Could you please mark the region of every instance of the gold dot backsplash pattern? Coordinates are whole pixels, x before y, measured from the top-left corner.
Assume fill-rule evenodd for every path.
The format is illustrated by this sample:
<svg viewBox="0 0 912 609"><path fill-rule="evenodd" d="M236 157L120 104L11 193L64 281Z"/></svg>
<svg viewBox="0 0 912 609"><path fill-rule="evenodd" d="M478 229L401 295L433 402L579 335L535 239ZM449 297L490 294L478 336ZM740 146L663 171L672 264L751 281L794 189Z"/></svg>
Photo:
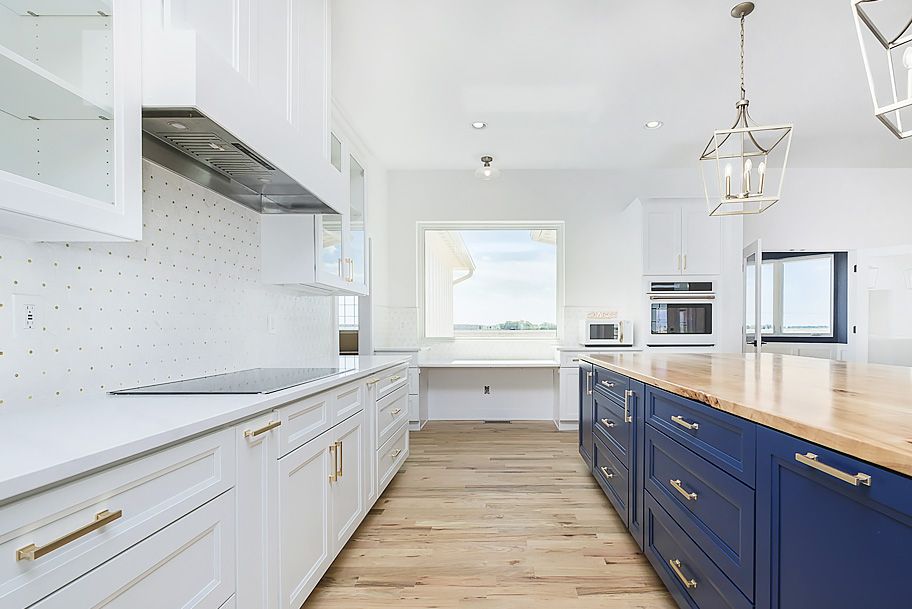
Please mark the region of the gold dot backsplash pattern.
<svg viewBox="0 0 912 609"><path fill-rule="evenodd" d="M0 237L0 409L16 404L53 401L64 402L79 397L100 395L114 389L259 366L295 366L308 358L331 354L332 300L260 283L259 214L144 160L143 199L143 241L127 243L29 243ZM24 329L24 304L36 304L33 329ZM267 315L274 316L275 333L267 332Z"/></svg>

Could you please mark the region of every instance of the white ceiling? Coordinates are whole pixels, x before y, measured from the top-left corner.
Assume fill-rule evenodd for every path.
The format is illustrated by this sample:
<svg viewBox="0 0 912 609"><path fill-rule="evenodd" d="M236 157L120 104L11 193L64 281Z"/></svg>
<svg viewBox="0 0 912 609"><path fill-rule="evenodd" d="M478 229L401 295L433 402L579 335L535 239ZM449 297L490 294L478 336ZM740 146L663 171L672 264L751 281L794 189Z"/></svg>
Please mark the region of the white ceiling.
<svg viewBox="0 0 912 609"><path fill-rule="evenodd" d="M713 129L731 126L738 94L738 22L729 15L733 0L333 0L333 91L337 103L374 153L392 169L459 169L476 167L480 156L490 153L502 168L611 168L693 167ZM848 0L756 0L757 8L747 21L747 85L753 118L764 123L794 122L791 167L912 167L912 142L899 142L874 118ZM655 132L642 127L649 119L661 119L666 125ZM469 123L483 119L489 128L475 132Z"/></svg>

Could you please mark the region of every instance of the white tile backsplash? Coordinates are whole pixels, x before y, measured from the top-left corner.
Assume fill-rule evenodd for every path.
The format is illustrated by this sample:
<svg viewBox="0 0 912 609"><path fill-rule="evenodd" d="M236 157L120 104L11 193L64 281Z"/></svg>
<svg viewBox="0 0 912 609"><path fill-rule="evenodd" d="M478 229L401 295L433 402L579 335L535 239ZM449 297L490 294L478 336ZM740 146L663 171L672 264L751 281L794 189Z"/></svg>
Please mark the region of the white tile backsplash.
<svg viewBox="0 0 912 609"><path fill-rule="evenodd" d="M149 162L144 162L143 241L128 243L30 243L0 238L0 399L4 405L99 394L112 389L260 366L295 366L309 358L332 354L333 299L306 295L260 283L259 215ZM24 330L21 309L27 304L37 304L35 329ZM275 333L267 332L267 314L273 317Z"/></svg>

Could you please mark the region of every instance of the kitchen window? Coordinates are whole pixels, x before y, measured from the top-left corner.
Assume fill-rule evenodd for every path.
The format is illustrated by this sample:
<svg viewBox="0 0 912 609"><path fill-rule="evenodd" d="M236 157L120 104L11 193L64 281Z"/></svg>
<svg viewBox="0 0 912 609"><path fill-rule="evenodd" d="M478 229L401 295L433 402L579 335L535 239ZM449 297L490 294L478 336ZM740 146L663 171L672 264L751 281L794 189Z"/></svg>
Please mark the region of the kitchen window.
<svg viewBox="0 0 912 609"><path fill-rule="evenodd" d="M762 266L761 333L766 342L847 342L847 252L800 253L792 252L764 252ZM746 320L754 320L754 298L748 297L746 304ZM753 284L754 267L746 267L746 279L749 286ZM748 323L747 334L753 333L753 323Z"/></svg>
<svg viewBox="0 0 912 609"><path fill-rule="evenodd" d="M558 319L561 272L562 223L518 223L452 224L419 225L419 245L421 253L422 298L421 315L425 339L491 338L523 338L556 339L558 335Z"/></svg>

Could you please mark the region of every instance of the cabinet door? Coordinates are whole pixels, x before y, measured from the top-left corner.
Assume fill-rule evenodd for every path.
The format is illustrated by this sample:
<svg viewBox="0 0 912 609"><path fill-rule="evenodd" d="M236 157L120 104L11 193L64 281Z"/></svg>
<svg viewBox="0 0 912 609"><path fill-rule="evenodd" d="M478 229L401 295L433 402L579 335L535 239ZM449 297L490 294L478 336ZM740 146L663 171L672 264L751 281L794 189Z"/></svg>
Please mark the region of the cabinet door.
<svg viewBox="0 0 912 609"><path fill-rule="evenodd" d="M758 432L757 521L757 607L765 609L806 609L819 607L829 609L851 609L901 606L909 599L910 589L907 560L912 541L912 480L784 434L760 427ZM800 461L798 455L816 454L818 467L829 467L852 476L862 473L870 476L870 484L852 484Z"/></svg>
<svg viewBox="0 0 912 609"><path fill-rule="evenodd" d="M348 283L345 279L346 268L343 244L345 236L345 217L341 214L328 214L315 217L316 283L332 288L348 288Z"/></svg>
<svg viewBox="0 0 912 609"><path fill-rule="evenodd" d="M579 368L560 368L559 385L560 390L559 403L559 421L564 422L574 422L579 420L580 378L580 372Z"/></svg>
<svg viewBox="0 0 912 609"><path fill-rule="evenodd" d="M686 275L716 275L721 273L722 231L721 217L710 217L703 202L686 204L682 206L682 272Z"/></svg>
<svg viewBox="0 0 912 609"><path fill-rule="evenodd" d="M168 608L197 609L217 609L231 597L235 588L235 530L234 490L230 490L110 560L31 607L37 609L160 609Z"/></svg>
<svg viewBox="0 0 912 609"><path fill-rule="evenodd" d="M330 479L336 471L334 436L332 431L328 431L278 460L278 509L279 609L299 609L325 572L332 560Z"/></svg>
<svg viewBox="0 0 912 609"><path fill-rule="evenodd" d="M645 458L645 385L641 382L630 379L629 392L627 397L628 415L631 420L629 459L630 466L629 485L629 530L639 545L643 549L644 537L644 507L643 503Z"/></svg>
<svg viewBox="0 0 912 609"><path fill-rule="evenodd" d="M349 168L350 178L348 232L345 247L345 252L348 269L348 275L349 289L355 292L367 294L367 243L366 220L366 177L364 169L354 156L349 156Z"/></svg>
<svg viewBox="0 0 912 609"><path fill-rule="evenodd" d="M332 484L332 513L333 550L336 554L348 540L360 523L365 511L365 496L366 482L364 460L366 436L364 428L362 411L335 427L333 431L337 465L338 478Z"/></svg>
<svg viewBox="0 0 912 609"><path fill-rule="evenodd" d="M594 405L592 392L593 374L593 365L583 362L579 365L579 419L580 423L579 432L579 451L588 467L592 468L593 438Z"/></svg>
<svg viewBox="0 0 912 609"><path fill-rule="evenodd" d="M273 426L280 421L277 413L270 413L236 427L237 468L237 604L241 607L256 607L264 609L275 609L278 601L276 589L278 581L278 558L275 554L277 531L277 508L276 495L278 471L276 464L278 456L278 430Z"/></svg>
<svg viewBox="0 0 912 609"><path fill-rule="evenodd" d="M644 275L676 275L682 273L681 239L682 232L681 225L682 219L680 206L675 204L654 204L645 206L644 217Z"/></svg>

